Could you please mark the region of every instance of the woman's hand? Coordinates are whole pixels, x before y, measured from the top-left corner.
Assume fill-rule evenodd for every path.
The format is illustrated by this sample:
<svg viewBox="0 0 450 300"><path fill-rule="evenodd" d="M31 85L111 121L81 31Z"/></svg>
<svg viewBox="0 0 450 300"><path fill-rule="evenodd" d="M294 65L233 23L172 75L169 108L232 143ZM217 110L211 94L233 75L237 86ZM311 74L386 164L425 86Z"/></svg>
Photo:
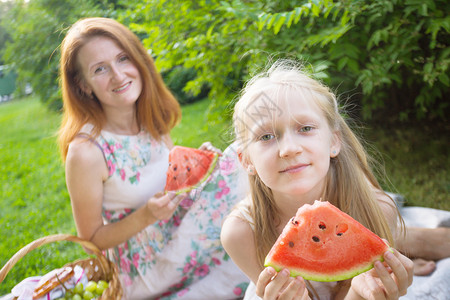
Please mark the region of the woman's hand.
<svg viewBox="0 0 450 300"><path fill-rule="evenodd" d="M216 152L220 154L222 154L222 151L219 149L215 147L210 143L212 142L205 142L198 148L201 150L206 150Z"/></svg>
<svg viewBox="0 0 450 300"><path fill-rule="evenodd" d="M278 273L271 267L266 267L260 274L256 286L256 294L264 300L270 300L274 299L281 300L290 300L288 299L303 300L310 299L306 287L304 280L300 277L290 277L288 269L283 269Z"/></svg>
<svg viewBox="0 0 450 300"><path fill-rule="evenodd" d="M405 295L408 287L412 284L413 276L413 263L411 260L394 249L394 254L387 250L384 255L385 263L378 261L375 262L373 269L357 276L352 279L350 294L353 292L355 293L364 299L397 299L401 296Z"/></svg>
<svg viewBox="0 0 450 300"><path fill-rule="evenodd" d="M156 194L151 198L147 201L147 207L151 215L155 219L154 222L160 220L167 220L171 218L177 207L182 200L187 196L185 193L177 195L175 192L169 192L165 194L161 193Z"/></svg>

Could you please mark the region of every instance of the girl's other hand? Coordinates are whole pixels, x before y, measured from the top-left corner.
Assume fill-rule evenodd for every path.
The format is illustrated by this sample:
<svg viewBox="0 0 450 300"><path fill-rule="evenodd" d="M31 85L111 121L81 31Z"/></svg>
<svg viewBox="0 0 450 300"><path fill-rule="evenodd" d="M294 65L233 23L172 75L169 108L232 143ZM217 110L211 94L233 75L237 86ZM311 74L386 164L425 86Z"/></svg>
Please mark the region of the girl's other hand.
<svg viewBox="0 0 450 300"><path fill-rule="evenodd" d="M175 192L169 192L165 194L161 193L156 194L151 198L147 201L147 207L151 215L155 220L155 222L159 220L167 220L171 218L177 207L182 200L187 196L186 193L180 194L177 196Z"/></svg>
<svg viewBox="0 0 450 300"><path fill-rule="evenodd" d="M374 268L353 278L351 284L351 289L364 299L397 299L401 296L405 295L408 287L412 284L413 276L413 263L411 260L394 249L394 254L387 250L384 255L385 263L379 261L375 261Z"/></svg>
<svg viewBox="0 0 450 300"><path fill-rule="evenodd" d="M270 300L274 299L283 300L289 300L293 299L298 300L303 300L310 299L303 278L299 277L290 277L288 269L283 269L278 273L271 267L266 267L260 274L256 286L256 294L264 300Z"/></svg>

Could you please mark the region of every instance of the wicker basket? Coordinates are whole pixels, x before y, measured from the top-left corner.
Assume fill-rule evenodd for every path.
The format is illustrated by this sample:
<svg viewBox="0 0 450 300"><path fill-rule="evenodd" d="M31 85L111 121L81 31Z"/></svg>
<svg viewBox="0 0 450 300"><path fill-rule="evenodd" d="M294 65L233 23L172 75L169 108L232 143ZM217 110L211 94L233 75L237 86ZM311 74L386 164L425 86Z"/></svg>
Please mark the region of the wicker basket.
<svg viewBox="0 0 450 300"><path fill-rule="evenodd" d="M118 300L122 298L123 293L119 278L117 266L106 258L98 248L92 243L76 236L65 234L57 234L40 238L30 243L18 251L3 267L0 271L0 283L2 282L8 273L17 262L28 253L42 245L60 241L70 241L78 243L91 252L97 257L78 260L67 264L65 266L75 267L77 265L81 267L85 270L88 280L92 280L97 281L101 279L108 281L109 285L102 295L99 299L105 300L108 299Z"/></svg>

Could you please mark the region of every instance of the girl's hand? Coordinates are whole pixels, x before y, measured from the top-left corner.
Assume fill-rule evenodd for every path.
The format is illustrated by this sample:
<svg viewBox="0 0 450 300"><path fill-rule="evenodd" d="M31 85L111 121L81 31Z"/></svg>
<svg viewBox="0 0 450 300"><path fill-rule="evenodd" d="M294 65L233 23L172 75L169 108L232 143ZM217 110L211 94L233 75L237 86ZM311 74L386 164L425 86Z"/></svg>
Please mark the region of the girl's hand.
<svg viewBox="0 0 450 300"><path fill-rule="evenodd" d="M394 249L394 254L387 250L384 255L385 264L379 261L374 262L375 267L371 270L353 278L351 284L351 289L364 299L397 299L401 296L405 295L408 287L412 284L413 276L413 263L411 260Z"/></svg>
<svg viewBox="0 0 450 300"><path fill-rule="evenodd" d="M303 300L310 299L303 278L299 277L294 278L289 276L289 272L286 268L277 273L272 267L268 267L260 273L256 286L256 294L264 300L270 300L274 299L281 300L288 300L292 299L299 300Z"/></svg>
<svg viewBox="0 0 450 300"><path fill-rule="evenodd" d="M160 220L167 220L171 218L176 209L178 205L186 196L186 194L175 195L175 192L169 192L165 194L161 193L156 193L153 197L149 199L147 203L147 207L151 215L155 219L154 222Z"/></svg>

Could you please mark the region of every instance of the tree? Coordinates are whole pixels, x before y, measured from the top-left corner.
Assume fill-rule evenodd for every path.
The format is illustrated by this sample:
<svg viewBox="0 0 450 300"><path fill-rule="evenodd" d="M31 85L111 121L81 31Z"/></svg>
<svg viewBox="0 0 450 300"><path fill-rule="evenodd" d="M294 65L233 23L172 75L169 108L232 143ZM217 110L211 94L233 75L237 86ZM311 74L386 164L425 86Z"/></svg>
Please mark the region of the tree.
<svg viewBox="0 0 450 300"><path fill-rule="evenodd" d="M152 52L160 69L164 70L179 65L197 70L197 78L187 84L186 89L197 93L204 84L210 85L211 107L223 111L247 78L258 68L265 65L269 58L288 57L303 59L316 75L340 91L350 91L359 96L349 99L361 104L363 117L370 118L378 111L394 113L394 119L444 119L449 107L444 98L450 84L448 74L449 55L448 38L450 27L449 7L444 0L384 0L376 1L364 0L337 1L323 0L293 1L259 1L245 0L221 1L217 0L189 1L174 1L162 0L143 3L126 2L128 10L121 19L145 38L144 43Z"/></svg>
<svg viewBox="0 0 450 300"><path fill-rule="evenodd" d="M34 91L43 102L54 109L61 109L61 100L58 81L59 57L58 48L68 27L81 17L98 16L106 16L109 11L108 3L88 0L79 1L75 0L34 0L29 2L17 1L2 22L3 27L8 29L11 40L7 42L3 53L3 57L6 63L11 65L18 74L17 82L19 87L23 87L25 83L30 83Z"/></svg>
<svg viewBox="0 0 450 300"><path fill-rule="evenodd" d="M11 39L10 38L5 27L1 24L0 25L0 53L3 48L5 48L6 42ZM10 2L6 2L0 1L0 20L4 19L6 15L11 8L12 7L12 3ZM3 61L0 55L0 65L3 65Z"/></svg>

